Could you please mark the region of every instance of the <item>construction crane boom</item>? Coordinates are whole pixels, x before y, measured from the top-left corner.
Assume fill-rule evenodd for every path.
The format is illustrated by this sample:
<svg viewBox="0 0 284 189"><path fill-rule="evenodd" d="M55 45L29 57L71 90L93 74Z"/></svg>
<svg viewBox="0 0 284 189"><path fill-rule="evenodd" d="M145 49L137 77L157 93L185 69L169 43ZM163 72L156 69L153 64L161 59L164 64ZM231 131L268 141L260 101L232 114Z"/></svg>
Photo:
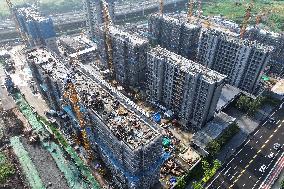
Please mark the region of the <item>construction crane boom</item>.
<svg viewBox="0 0 284 189"><path fill-rule="evenodd" d="M243 21L242 27L240 33L240 38L243 39L244 37L244 35L246 31L246 29L248 25L249 20L251 16L251 12L253 7L253 3L251 2L246 10L246 14Z"/></svg>
<svg viewBox="0 0 284 189"><path fill-rule="evenodd" d="M113 55L112 42L110 34L110 27L112 23L112 21L109 12L107 2L106 4L105 0L102 0L102 7L104 22L104 28L105 38L106 48L108 59L107 58L108 67L110 71L112 77L114 75L113 60Z"/></svg>

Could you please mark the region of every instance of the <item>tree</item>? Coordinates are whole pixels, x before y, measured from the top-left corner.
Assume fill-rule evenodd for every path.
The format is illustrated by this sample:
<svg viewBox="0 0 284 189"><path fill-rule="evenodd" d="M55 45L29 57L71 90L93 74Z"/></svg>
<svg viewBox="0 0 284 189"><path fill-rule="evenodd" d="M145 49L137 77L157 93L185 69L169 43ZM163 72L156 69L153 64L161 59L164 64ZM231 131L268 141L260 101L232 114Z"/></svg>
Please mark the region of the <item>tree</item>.
<svg viewBox="0 0 284 189"><path fill-rule="evenodd" d="M207 148L208 152L213 156L214 156L220 151L221 147L220 143L218 141L214 140L213 140L208 144Z"/></svg>
<svg viewBox="0 0 284 189"><path fill-rule="evenodd" d="M192 183L193 189L204 189L201 183L199 182L194 182Z"/></svg>
<svg viewBox="0 0 284 189"><path fill-rule="evenodd" d="M284 180L282 180L281 185L281 189L284 189Z"/></svg>

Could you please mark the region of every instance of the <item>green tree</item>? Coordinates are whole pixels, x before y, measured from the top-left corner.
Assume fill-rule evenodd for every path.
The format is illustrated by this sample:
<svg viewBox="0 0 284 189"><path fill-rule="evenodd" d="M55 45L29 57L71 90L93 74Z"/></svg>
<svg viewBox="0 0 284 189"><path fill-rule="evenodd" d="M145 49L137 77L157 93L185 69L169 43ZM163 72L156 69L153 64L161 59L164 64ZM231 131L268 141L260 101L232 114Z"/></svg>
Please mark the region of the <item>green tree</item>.
<svg viewBox="0 0 284 189"><path fill-rule="evenodd" d="M213 156L214 156L220 151L221 147L220 143L218 141L214 140L213 140L208 144L207 148L208 152Z"/></svg>
<svg viewBox="0 0 284 189"><path fill-rule="evenodd" d="M281 185L281 189L284 189L284 180L282 180Z"/></svg>
<svg viewBox="0 0 284 189"><path fill-rule="evenodd" d="M194 189L204 189L201 183L199 182L193 182L192 185Z"/></svg>

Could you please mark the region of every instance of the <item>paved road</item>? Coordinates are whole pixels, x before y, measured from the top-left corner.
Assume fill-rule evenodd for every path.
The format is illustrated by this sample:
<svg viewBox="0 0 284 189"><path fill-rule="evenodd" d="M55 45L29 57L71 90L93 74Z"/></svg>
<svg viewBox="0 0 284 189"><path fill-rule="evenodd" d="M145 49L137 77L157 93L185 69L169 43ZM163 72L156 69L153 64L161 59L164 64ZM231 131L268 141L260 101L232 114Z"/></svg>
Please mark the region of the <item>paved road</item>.
<svg viewBox="0 0 284 189"><path fill-rule="evenodd" d="M249 137L244 144L223 166L206 188L211 189L240 189L238 188L247 189L252 189L259 188L262 183L279 158L284 149L277 151L273 149L273 145L276 143L283 145L284 141L284 107L280 108L275 109L271 114L277 120L277 123L273 124L266 121L251 135ZM258 170L262 165L266 165L267 167L263 173ZM271 158L267 157L272 151L275 155Z"/></svg>

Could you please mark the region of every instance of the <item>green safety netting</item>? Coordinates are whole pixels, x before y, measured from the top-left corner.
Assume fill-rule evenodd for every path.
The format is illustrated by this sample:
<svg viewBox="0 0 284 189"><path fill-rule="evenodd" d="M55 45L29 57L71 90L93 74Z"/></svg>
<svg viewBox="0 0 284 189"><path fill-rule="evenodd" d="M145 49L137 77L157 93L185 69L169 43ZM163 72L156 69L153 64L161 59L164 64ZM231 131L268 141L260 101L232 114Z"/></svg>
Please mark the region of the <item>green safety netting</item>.
<svg viewBox="0 0 284 189"><path fill-rule="evenodd" d="M69 161L65 159L64 153L64 149L59 145L55 143L48 140L42 140L49 135L48 131L45 128L42 121L41 122L27 102L20 93L14 93L13 96L20 110L29 122L34 130L40 133L40 138L43 145L50 153L55 161L57 165L60 170L64 175L70 188L77 189L85 189L92 188L96 189L100 188L98 183L92 174L91 170L86 166L82 160L77 154L72 147L65 143L65 145L61 145L65 148L65 150L71 157L73 161ZM60 138L64 140L58 131L56 134L56 138ZM49 123L45 122L46 126L50 126Z"/></svg>
<svg viewBox="0 0 284 189"><path fill-rule="evenodd" d="M43 189L45 188L43 183L37 171L35 166L30 158L28 153L20 141L19 137L12 137L10 140L12 146L14 151L18 158L22 168L28 181L30 185L33 189Z"/></svg>

